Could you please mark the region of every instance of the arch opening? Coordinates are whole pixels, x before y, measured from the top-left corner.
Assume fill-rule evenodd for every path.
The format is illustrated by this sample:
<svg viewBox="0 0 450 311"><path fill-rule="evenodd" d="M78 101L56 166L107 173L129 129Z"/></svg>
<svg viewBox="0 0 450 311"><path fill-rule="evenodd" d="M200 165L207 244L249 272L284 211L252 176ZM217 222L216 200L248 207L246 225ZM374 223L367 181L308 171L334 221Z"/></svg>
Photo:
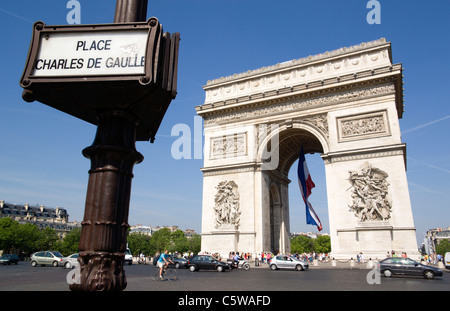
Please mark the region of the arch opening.
<svg viewBox="0 0 450 311"><path fill-rule="evenodd" d="M268 250L275 254L282 253L290 253L290 237L291 231L289 201L290 197L295 197L297 202L302 199L297 186L296 170L290 174L292 179L295 175L295 185L291 192L289 185L291 181L288 177L292 166L298 161L302 146L305 154L324 154L324 148L321 141L316 135L305 129L292 127L278 132L278 144L270 148L278 148L278 157L279 161L277 169L272 171L265 171L270 183L269 188L269 204L268 208L269 222L269 232L267 247ZM304 209L299 209L295 214L295 222L300 221L305 218L304 213ZM326 198L326 188L320 193L325 193ZM294 206L299 208L299 204L295 203Z"/></svg>

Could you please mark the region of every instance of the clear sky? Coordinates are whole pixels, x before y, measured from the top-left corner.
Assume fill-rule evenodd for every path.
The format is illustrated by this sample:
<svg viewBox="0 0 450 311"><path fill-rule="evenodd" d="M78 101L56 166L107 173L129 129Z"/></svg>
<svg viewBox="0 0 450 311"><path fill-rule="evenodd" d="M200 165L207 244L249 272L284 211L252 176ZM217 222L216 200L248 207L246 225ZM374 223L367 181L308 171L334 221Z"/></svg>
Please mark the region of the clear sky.
<svg viewBox="0 0 450 311"><path fill-rule="evenodd" d="M156 16L163 25L165 31L181 33L178 79L178 95L169 108L157 135L155 143L137 142L137 148L144 156L144 162L135 166L130 205L129 223L154 226L177 225L182 229L201 231L202 174L200 169L203 165L203 159L173 159L170 148L178 136L171 136L171 130L177 124L187 124L194 130L195 107L204 103L204 84L209 80L382 38L392 42L393 63L402 63L404 68L405 111L400 122L403 142L407 144L407 174L414 219L420 246L423 234L430 228L450 226L450 145L449 58L450 4L448 0L421 1L415 0L381 0L381 24L368 24L366 17L369 12L366 0L274 0L149 0L147 17ZM81 151L92 143L97 127L37 102L27 103L22 100L19 82L25 63L34 22L40 20L49 25L67 24L66 17L70 10L66 8L67 0L0 0L0 22L2 38L0 57L0 200L15 203L67 208L71 220L82 221L90 161L82 156ZM306 156L312 177L316 185L310 199L324 226L323 232L329 232L324 164L319 154ZM81 24L113 23L116 0L79 0L81 7ZM314 226L306 225L304 207L296 180L295 163L290 172L290 211L291 231L318 231Z"/></svg>

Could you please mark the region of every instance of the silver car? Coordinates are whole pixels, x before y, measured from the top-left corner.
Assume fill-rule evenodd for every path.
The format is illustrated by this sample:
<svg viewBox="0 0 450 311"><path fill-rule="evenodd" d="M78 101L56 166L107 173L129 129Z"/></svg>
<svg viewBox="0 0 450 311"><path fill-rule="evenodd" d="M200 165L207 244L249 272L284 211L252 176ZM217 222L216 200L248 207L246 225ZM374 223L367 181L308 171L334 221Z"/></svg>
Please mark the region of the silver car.
<svg viewBox="0 0 450 311"><path fill-rule="evenodd" d="M64 256L57 251L40 251L42 252L37 252L32 255L31 258L31 266L36 267L34 266L41 265L51 265L55 267L60 266L62 266L64 262Z"/></svg>
<svg viewBox="0 0 450 311"><path fill-rule="evenodd" d="M65 259L64 267L67 269L71 269L75 268L78 263L77 258L78 260L79 255L78 253L74 253L67 257Z"/></svg>
<svg viewBox="0 0 450 311"><path fill-rule="evenodd" d="M284 255L278 255L273 258L270 262L270 266L269 266L271 270L284 269L294 269L300 271L307 270L309 266L307 263L292 256Z"/></svg>

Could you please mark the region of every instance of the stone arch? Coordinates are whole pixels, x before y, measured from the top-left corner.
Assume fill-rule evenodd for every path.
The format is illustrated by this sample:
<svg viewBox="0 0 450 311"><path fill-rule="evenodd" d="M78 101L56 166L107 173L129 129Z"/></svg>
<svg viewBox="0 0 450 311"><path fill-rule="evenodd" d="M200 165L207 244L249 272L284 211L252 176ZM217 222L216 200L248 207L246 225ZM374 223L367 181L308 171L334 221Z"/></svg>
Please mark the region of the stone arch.
<svg viewBox="0 0 450 311"><path fill-rule="evenodd" d="M288 173L299 155L302 145L305 153L319 153L324 161L332 257L349 259L362 250L367 257L380 258L389 250L404 251L410 255L418 253L407 182L405 162L406 146L401 141L401 134L398 120L403 115L402 65L392 63L390 42L381 39L333 51L210 81L205 86L205 103L195 109L204 120L205 146L202 222L202 250L227 255L230 251L259 252L271 250L289 253L289 222ZM355 217L355 212L348 209L353 202L355 193L350 191L349 175L364 179L366 167L383 170L389 185L387 192L392 198L392 217L379 221ZM224 180L233 180L238 187L242 214L239 228L214 227L214 199L217 185ZM273 220L280 228L271 230L274 207L279 208L279 221ZM364 198L373 203L372 193L363 193ZM277 248L271 240L279 240ZM275 235L270 231L279 232L279 238Z"/></svg>

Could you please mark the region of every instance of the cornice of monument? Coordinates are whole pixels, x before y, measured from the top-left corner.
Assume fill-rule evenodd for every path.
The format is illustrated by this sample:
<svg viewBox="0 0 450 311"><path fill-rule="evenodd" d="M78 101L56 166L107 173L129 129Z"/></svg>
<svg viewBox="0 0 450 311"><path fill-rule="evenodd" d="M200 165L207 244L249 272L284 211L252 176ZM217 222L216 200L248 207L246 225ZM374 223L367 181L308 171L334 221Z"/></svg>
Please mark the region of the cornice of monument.
<svg viewBox="0 0 450 311"><path fill-rule="evenodd" d="M263 68L232 76L211 81L204 88L206 92L205 104L196 107L197 114L205 118L256 107L260 108L301 97L316 96L321 93L325 94L330 90L337 92L364 85L365 86L386 83L388 79L395 87L398 117L401 118L403 111L402 64L392 64L390 43L384 39L380 39L358 45L329 52Z"/></svg>
<svg viewBox="0 0 450 311"><path fill-rule="evenodd" d="M319 62L323 62L330 59L344 56L348 56L351 54L369 50L374 48L387 47L389 48L389 58L392 60L390 48L390 42L387 42L385 38L380 38L380 39L362 43L348 47L344 47L334 50L293 60L280 63L271 66L267 66L252 70L243 73L239 73L207 81L207 83L204 87L205 90L211 87L214 87L220 84L232 82L244 78L248 78L263 74L270 73L277 71L294 68L308 64Z"/></svg>

